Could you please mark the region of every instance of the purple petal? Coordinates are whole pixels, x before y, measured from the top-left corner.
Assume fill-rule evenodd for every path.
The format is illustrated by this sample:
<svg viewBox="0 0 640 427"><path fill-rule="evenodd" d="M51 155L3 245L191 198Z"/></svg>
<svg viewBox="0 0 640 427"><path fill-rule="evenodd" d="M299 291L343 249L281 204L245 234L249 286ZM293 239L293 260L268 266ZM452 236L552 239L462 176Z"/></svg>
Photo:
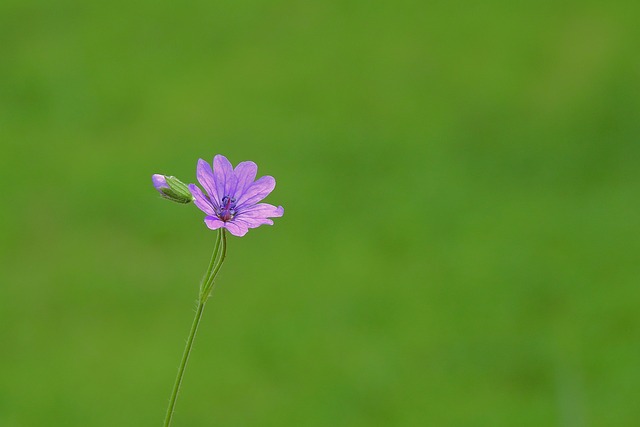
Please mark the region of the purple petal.
<svg viewBox="0 0 640 427"><path fill-rule="evenodd" d="M225 196L233 197L232 192L235 192L237 180L233 172L233 167L226 157L219 155L215 155L213 162L213 173L216 189L220 200Z"/></svg>
<svg viewBox="0 0 640 427"><path fill-rule="evenodd" d="M224 227L232 234L236 236L241 237L245 235L248 231L248 229L247 225L241 222L237 222L236 220L224 223Z"/></svg>
<svg viewBox="0 0 640 427"><path fill-rule="evenodd" d="M188 188L190 192L194 198L194 204L200 209L208 215L215 215L215 210L213 205L209 199L202 193L201 189L194 184L189 184Z"/></svg>
<svg viewBox="0 0 640 427"><path fill-rule="evenodd" d="M233 221L238 224L244 225L248 228L256 228L262 225L272 225L274 224L272 220L264 217L258 218L250 218L246 217L240 218L236 217Z"/></svg>
<svg viewBox="0 0 640 427"><path fill-rule="evenodd" d="M247 207L258 202L263 199L272 192L275 187L276 183L274 178L270 176L264 176L260 178L247 188L245 192L241 195L237 201L237 206L239 210L246 206Z"/></svg>
<svg viewBox="0 0 640 427"><path fill-rule="evenodd" d="M215 183L214 174L209 163L202 159L199 159L197 166L197 177L198 181L203 187L209 196L212 202L218 207L220 203L220 198L217 192Z"/></svg>
<svg viewBox="0 0 640 427"><path fill-rule="evenodd" d="M209 215L209 216L205 217L204 221L208 228L214 230L225 226L225 222L221 221L218 217Z"/></svg>
<svg viewBox="0 0 640 427"><path fill-rule="evenodd" d="M237 200L253 182L255 179L257 172L257 165L253 162L249 161L245 161L238 164L234 170L234 174L237 179L237 185L236 190L234 196Z"/></svg>
<svg viewBox="0 0 640 427"><path fill-rule="evenodd" d="M160 189L165 188L169 188L168 183L167 185L166 179L164 175L157 174L153 174L152 177L152 181L155 188L160 191Z"/></svg>
<svg viewBox="0 0 640 427"><path fill-rule="evenodd" d="M260 203L255 205L250 206L240 212L239 212L237 216L243 219L247 218L251 218L255 219L260 218L279 217L283 216L284 210L282 206L277 207L270 204L264 203Z"/></svg>

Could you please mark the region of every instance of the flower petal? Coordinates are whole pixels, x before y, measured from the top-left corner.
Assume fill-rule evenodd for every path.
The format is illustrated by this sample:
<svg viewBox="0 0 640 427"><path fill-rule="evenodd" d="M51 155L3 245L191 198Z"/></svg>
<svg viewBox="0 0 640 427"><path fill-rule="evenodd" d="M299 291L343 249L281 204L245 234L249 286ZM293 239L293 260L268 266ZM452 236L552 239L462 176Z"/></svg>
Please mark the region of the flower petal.
<svg viewBox="0 0 640 427"><path fill-rule="evenodd" d="M255 179L257 172L257 166L254 162L250 161L246 161L238 164L234 170L234 174L237 180L237 185L235 193L233 196L237 199L239 199L248 187L252 184Z"/></svg>
<svg viewBox="0 0 640 427"><path fill-rule="evenodd" d="M209 163L202 159L199 159L197 166L197 179L209 196L210 200L212 201L215 206L219 206L220 202L220 197L218 197L214 176L214 174Z"/></svg>
<svg viewBox="0 0 640 427"><path fill-rule="evenodd" d="M248 229L247 225L241 222L238 222L234 220L235 221L226 222L224 223L224 227L232 234L236 236L241 237L245 235L248 231Z"/></svg>
<svg viewBox="0 0 640 427"><path fill-rule="evenodd" d="M276 184L275 179L271 176L264 176L260 178L247 188L245 192L241 195L237 201L237 208L239 211L243 207L247 207L258 202L263 199L272 192Z"/></svg>
<svg viewBox="0 0 640 427"><path fill-rule="evenodd" d="M250 206L238 213L236 217L243 218L258 218L279 217L283 216L284 210L282 206L277 207L273 205L265 203L258 203L258 204Z"/></svg>
<svg viewBox="0 0 640 427"><path fill-rule="evenodd" d="M233 221L238 224L240 224L249 228L256 228L262 225L272 225L274 224L272 220L264 217L258 218L240 218L236 217Z"/></svg>
<svg viewBox="0 0 640 427"><path fill-rule="evenodd" d="M205 217L204 221L208 228L214 230L225 226L225 223L218 218L219 217L208 215L210 216Z"/></svg>
<svg viewBox="0 0 640 427"><path fill-rule="evenodd" d="M215 211L214 207L209 198L208 198L202 193L201 189L194 184L189 184L188 188L190 192L194 198L194 203L197 207L208 215L215 215Z"/></svg>
<svg viewBox="0 0 640 427"><path fill-rule="evenodd" d="M152 177L152 181L155 188L160 191L160 189L165 188L169 188L168 183L167 185L166 179L164 175L157 174L153 174Z"/></svg>
<svg viewBox="0 0 640 427"><path fill-rule="evenodd" d="M237 180L233 172L233 167L226 157L222 155L215 155L213 162L213 173L216 189L220 201L225 196L233 196L232 192L235 192Z"/></svg>

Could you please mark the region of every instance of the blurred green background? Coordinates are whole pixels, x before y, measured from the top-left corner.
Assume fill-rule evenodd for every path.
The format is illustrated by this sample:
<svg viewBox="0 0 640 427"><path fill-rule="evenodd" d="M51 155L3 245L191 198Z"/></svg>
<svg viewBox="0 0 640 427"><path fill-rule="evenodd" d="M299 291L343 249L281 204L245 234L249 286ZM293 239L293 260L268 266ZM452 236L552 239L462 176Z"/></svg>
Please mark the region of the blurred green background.
<svg viewBox="0 0 640 427"><path fill-rule="evenodd" d="M329 0L325 1L120 1L106 2L6 0L0 3L0 175L2 182L0 231L0 426L160 426L192 316L198 281L206 268L215 235L204 226L201 211L161 200L151 185L151 173L171 174L194 183L196 159L223 153L234 163L252 159L279 183L267 201L285 206L285 217L230 241L229 255L206 311L177 408L174 426L520 426L640 426L640 261L640 35L638 2L445 2Z"/></svg>

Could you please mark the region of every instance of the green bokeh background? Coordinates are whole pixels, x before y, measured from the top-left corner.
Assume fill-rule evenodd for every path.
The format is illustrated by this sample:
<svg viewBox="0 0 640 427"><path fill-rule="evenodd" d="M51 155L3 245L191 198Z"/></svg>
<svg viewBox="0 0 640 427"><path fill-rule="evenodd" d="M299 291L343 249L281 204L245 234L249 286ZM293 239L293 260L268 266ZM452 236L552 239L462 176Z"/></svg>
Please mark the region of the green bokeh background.
<svg viewBox="0 0 640 427"><path fill-rule="evenodd" d="M285 206L285 217L230 241L229 255L204 318L178 404L174 426L519 426L603 427L640 425L640 168L640 8L635 1L528 2L306 1L121 1L105 2L6 0L0 3L0 240L0 426L160 426L193 312L198 282L206 267L215 234L204 227L201 211L161 200L151 187L151 173L161 172L194 182L196 161L222 152L234 163L252 159L279 183L267 201Z"/></svg>

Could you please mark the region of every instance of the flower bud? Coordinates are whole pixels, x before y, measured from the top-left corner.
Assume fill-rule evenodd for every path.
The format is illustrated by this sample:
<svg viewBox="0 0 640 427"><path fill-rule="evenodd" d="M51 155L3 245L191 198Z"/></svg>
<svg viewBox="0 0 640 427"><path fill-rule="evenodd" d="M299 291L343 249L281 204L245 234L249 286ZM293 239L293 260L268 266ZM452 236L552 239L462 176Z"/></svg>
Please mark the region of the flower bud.
<svg viewBox="0 0 640 427"><path fill-rule="evenodd" d="M185 204L193 201L193 197L186 185L176 178L172 176L166 176L158 174L154 174L152 177L153 185L163 197L175 202Z"/></svg>

